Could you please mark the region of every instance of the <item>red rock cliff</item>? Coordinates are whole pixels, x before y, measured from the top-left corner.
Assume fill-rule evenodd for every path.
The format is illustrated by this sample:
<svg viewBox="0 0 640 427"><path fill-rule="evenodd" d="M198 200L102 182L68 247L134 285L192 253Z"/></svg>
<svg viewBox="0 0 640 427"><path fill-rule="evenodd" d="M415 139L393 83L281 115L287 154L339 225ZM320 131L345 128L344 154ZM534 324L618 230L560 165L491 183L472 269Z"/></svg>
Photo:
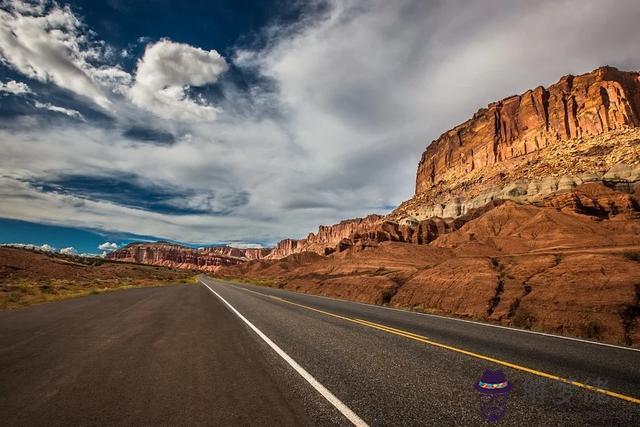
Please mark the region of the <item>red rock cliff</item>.
<svg viewBox="0 0 640 427"><path fill-rule="evenodd" d="M221 246L217 247L210 247L202 248L198 251L206 253L219 254L239 258L246 258L247 260L262 259L271 252L271 248L236 248L228 246Z"/></svg>
<svg viewBox="0 0 640 427"><path fill-rule="evenodd" d="M479 110L472 119L446 132L427 147L419 164L416 181L416 195L423 193L450 175L462 175L502 161L533 152L553 143L571 139L598 135L609 131L640 126L640 74L636 72L623 72L611 67L602 67L592 72L578 76L565 76L557 83L546 89L542 87L490 104L487 108Z"/></svg>
<svg viewBox="0 0 640 427"><path fill-rule="evenodd" d="M512 199L522 203L535 203L550 195L570 191L582 184L592 182L622 187L632 192L640 180L640 73L620 71L611 67L602 67L594 71L578 76L565 76L557 83L546 89L542 87L493 103L477 112L472 119L443 134L426 149L419 164L416 181L416 195L385 217L376 215L348 220L329 226L320 226L318 232L299 240L285 239L266 257L275 259L306 251L326 255L355 246L364 247L384 241L393 241L424 244L459 227L493 201Z"/></svg>
<svg viewBox="0 0 640 427"><path fill-rule="evenodd" d="M109 259L153 265L158 265L175 268L190 269L206 271L215 271L221 267L239 264L248 260L263 258L271 249L241 249L224 246L196 249L168 243L159 242L157 243L136 243L128 245L107 255Z"/></svg>
<svg viewBox="0 0 640 427"><path fill-rule="evenodd" d="M324 256L329 251L336 247L341 240L347 239L356 234L365 234L375 229L382 222L383 216L373 214L363 218L358 218L341 221L340 223L328 226L320 225L317 233L309 233L306 239L295 240L291 239L286 239L279 242L276 247L266 258L276 259L285 257L295 253L308 252L314 252Z"/></svg>
<svg viewBox="0 0 640 427"><path fill-rule="evenodd" d="M285 239L278 242L276 246L266 258L274 259L278 259L283 258L294 253L302 252L298 248L299 244L301 246L303 241L305 240Z"/></svg>

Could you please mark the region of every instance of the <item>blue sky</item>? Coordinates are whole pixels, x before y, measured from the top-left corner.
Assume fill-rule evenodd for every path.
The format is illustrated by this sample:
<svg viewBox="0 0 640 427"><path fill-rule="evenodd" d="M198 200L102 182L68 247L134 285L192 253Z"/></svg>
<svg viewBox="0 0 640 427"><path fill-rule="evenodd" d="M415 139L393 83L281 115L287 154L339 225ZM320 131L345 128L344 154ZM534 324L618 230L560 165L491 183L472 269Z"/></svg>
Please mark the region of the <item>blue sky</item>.
<svg viewBox="0 0 640 427"><path fill-rule="evenodd" d="M338 0L294 2L286 1L34 1L0 0L0 241L73 246L81 252L95 252L104 241L121 245L137 238L163 239L194 244L271 245L285 237L301 238L321 225L371 213L384 213L412 195L417 161L429 142L488 103L542 84L549 85L565 74L586 72L604 64L635 70L640 68L639 28L640 3L628 0L605 4L596 0L526 1L362 1Z"/></svg>
<svg viewBox="0 0 640 427"><path fill-rule="evenodd" d="M48 245L58 250L65 248L72 247L80 253L100 254L102 251L99 247L105 243L115 243L120 246L137 241L153 241L157 239L149 236L140 236L114 232L107 232L100 230L81 229L80 228L41 224L10 219L0 219L0 227L2 231L2 243L10 244L15 243L28 244L38 246Z"/></svg>

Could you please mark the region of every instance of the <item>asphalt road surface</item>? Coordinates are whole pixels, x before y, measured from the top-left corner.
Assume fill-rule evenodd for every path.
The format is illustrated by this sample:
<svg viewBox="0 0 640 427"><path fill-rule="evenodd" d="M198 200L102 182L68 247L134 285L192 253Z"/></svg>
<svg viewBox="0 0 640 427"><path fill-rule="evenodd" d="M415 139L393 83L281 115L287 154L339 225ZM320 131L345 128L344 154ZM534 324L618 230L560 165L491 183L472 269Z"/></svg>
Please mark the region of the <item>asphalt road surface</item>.
<svg viewBox="0 0 640 427"><path fill-rule="evenodd" d="M500 425L640 425L640 351L533 333L254 286L231 284L203 277L204 284L135 289L92 296L0 313L0 425L466 425L489 425L480 409L480 397L473 387L486 369L502 369L512 387Z"/></svg>

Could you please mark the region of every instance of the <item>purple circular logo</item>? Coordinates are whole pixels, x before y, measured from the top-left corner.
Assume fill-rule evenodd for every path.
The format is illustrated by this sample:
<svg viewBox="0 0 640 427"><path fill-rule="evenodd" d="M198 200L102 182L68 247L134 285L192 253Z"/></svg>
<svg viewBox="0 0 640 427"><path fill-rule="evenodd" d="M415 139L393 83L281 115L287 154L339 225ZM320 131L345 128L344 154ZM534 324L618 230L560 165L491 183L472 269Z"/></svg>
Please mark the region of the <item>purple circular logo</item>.
<svg viewBox="0 0 640 427"><path fill-rule="evenodd" d="M480 379L475 383L474 387L478 393L480 402L480 413L487 421L496 422L500 420L506 415L508 398L509 393L512 387L502 370L485 370Z"/></svg>

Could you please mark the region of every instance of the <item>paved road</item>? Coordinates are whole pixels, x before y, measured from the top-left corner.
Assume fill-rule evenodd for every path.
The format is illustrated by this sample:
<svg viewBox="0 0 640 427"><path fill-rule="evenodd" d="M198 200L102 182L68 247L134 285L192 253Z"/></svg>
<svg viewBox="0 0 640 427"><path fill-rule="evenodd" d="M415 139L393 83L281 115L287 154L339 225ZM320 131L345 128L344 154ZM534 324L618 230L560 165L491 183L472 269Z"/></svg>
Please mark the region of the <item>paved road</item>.
<svg viewBox="0 0 640 427"><path fill-rule="evenodd" d="M123 291L0 313L0 420L7 425L110 425L117 424L140 425L349 425L345 410L371 425L488 425L480 414L478 397L472 386L485 369L502 368L513 386L503 425L639 425L640 416L640 352L348 302L247 285L234 285L206 278L207 286L180 286ZM584 382L619 395L615 397L583 388ZM578 385L568 385L546 374L576 381Z"/></svg>

